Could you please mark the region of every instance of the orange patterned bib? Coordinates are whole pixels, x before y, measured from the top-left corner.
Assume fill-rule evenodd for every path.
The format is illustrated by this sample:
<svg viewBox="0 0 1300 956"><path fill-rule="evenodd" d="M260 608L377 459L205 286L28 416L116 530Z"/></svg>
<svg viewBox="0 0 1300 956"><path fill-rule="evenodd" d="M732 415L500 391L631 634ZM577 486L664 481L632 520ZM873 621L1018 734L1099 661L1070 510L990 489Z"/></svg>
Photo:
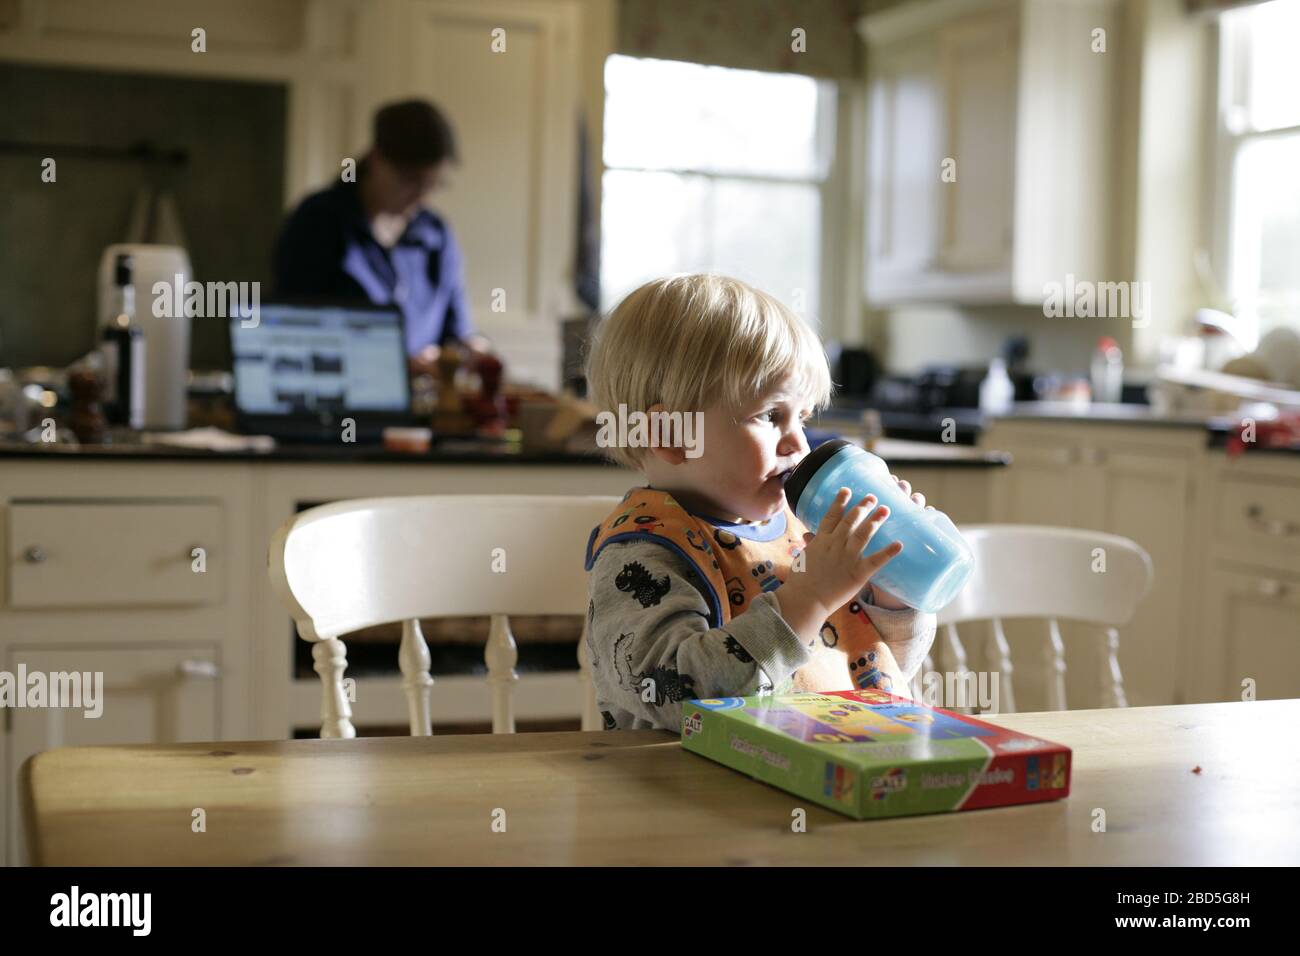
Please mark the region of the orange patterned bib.
<svg viewBox="0 0 1300 956"><path fill-rule="evenodd" d="M668 493L648 488L635 488L628 492L614 512L592 531L587 548L585 567L589 572L602 548L613 541L648 540L674 551L690 565L703 587L710 609L710 628L719 628L744 611L758 594L776 590L789 577L795 556L802 548L805 528L787 505L779 515L758 524L732 524L687 511ZM874 654L865 648L882 640L859 600L854 600L832 614L819 631L824 645L844 653L855 688L821 687L817 690L865 689L873 685L878 675ZM619 590L650 597L667 589L667 578L657 581L650 572L633 562L615 580Z"/></svg>

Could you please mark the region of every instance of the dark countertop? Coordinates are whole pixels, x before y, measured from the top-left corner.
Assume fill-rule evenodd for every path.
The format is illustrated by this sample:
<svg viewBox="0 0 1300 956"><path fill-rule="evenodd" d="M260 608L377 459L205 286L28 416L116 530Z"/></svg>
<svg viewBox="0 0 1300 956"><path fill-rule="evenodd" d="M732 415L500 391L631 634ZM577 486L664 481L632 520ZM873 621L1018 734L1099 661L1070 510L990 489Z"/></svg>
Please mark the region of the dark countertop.
<svg viewBox="0 0 1300 956"><path fill-rule="evenodd" d="M1088 424L1121 424L1153 427L1208 428L1218 420L1230 425L1232 418L1209 416L1204 413L1157 413L1148 405L1098 403L1083 406L1059 402L1031 402L1014 404L1008 412L998 415L985 416L985 420L1040 421Z"/></svg>
<svg viewBox="0 0 1300 956"><path fill-rule="evenodd" d="M446 439L421 454L388 451L378 445L319 445L285 444L266 451L220 451L128 442L89 446L58 444L36 444L0 441L0 459L39 459L121 461L181 461L352 464L497 465L572 465L616 468L599 455L573 452L523 452L516 443ZM1009 459L1005 454L966 447L884 439L876 451L890 462L904 462L915 467L987 468L1004 466Z"/></svg>
<svg viewBox="0 0 1300 956"><path fill-rule="evenodd" d="M447 440L436 444L426 453L391 452L376 444L332 445L300 444L281 444L270 450L216 451L156 444L124 443L86 446L0 442L0 458L135 461L265 462L339 464L476 464L577 465L600 467L615 467L602 457L570 452L523 452L517 444L488 442Z"/></svg>

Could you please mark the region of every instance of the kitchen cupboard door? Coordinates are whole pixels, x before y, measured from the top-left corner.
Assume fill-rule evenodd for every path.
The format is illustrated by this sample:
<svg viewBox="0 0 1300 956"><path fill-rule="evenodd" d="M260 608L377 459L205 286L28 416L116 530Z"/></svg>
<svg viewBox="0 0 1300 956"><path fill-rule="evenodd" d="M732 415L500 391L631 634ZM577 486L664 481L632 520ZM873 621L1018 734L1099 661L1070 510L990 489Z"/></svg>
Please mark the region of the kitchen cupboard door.
<svg viewBox="0 0 1300 956"><path fill-rule="evenodd" d="M871 213L868 219L866 276L871 299L907 295L917 277L936 267L939 221L942 109L936 60L936 44L931 36L918 36L873 50L869 66L868 203Z"/></svg>
<svg viewBox="0 0 1300 956"><path fill-rule="evenodd" d="M1300 576L1243 565L1219 564L1206 574L1205 625L1191 673L1194 702L1243 700L1248 681L1256 699L1300 698Z"/></svg>
<svg viewBox="0 0 1300 956"><path fill-rule="evenodd" d="M999 9L960 19L944 27L939 40L939 68L945 105L942 156L951 161L952 181L944 180L940 186L942 231L940 235L939 266L943 271L1001 273L1009 285L1012 267L1017 83L1017 19L1012 11Z"/></svg>
<svg viewBox="0 0 1300 956"><path fill-rule="evenodd" d="M868 106L868 167L866 293L869 303L880 306L926 301L947 304L1011 303L1041 307L1047 282L1063 282L1067 272L1090 278L1111 276L1116 135L1113 129L1121 74L1114 57L1094 54L1089 40L1097 29L1122 36L1119 0L937 0L930 3L895 4L859 19L858 30L867 44ZM924 224L933 228L908 234L910 256L891 261L887 243L899 230L899 210L915 204L900 170L916 169L927 187ZM907 90L925 90L924 107L905 117L899 107ZM956 176L939 176L945 159Z"/></svg>
<svg viewBox="0 0 1300 956"><path fill-rule="evenodd" d="M86 708L6 708L4 797L7 841L4 857L10 866L25 862L25 846L17 781L19 768L33 754L60 747L141 743L187 742L217 739L219 724L219 666L216 651L208 647L139 647L108 650L67 648L47 649L12 647L4 666L16 679L22 666L27 674L77 673L103 674L99 717L86 716ZM188 834L188 820L178 820L178 839Z"/></svg>
<svg viewBox="0 0 1300 956"><path fill-rule="evenodd" d="M578 307L571 280L575 242L579 97L580 10L576 4L562 0L410 0L403 35L394 38L401 61L401 94L431 98L454 122L461 163L455 170L453 187L438 196L437 207L452 224L464 254L465 285L475 328L496 342L513 374L558 387L558 321L575 313Z"/></svg>
<svg viewBox="0 0 1300 956"><path fill-rule="evenodd" d="M1031 444L1003 441L1000 436L981 446L1006 451L1012 455L1012 462L995 478L992 497L994 520L999 523L1043 525L1061 527L1075 527L1074 507L1075 487L1079 480L1076 449L1072 445L1047 443Z"/></svg>
<svg viewBox="0 0 1300 956"><path fill-rule="evenodd" d="M1147 551L1151 558L1154 572L1151 587L1129 624L1122 628L1119 659L1130 706L1156 706L1183 702L1179 683L1179 659L1191 642L1187 634L1195 623L1188 611L1189 550L1197 539L1191 526L1192 506L1190 463L1178 457L1115 449L1093 449L1104 485L1099 499L1077 501L1084 520L1080 524L1132 539Z"/></svg>

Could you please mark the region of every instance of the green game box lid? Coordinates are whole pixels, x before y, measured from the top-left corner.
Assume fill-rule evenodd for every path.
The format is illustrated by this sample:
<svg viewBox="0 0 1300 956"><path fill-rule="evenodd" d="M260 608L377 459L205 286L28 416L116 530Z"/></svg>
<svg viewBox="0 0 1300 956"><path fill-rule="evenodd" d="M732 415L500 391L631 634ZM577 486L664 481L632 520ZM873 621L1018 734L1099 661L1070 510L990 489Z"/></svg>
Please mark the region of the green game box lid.
<svg viewBox="0 0 1300 956"><path fill-rule="evenodd" d="M813 802L860 819L965 810L1058 799L1069 795L1070 748L963 715L883 692L870 690L702 699L683 703L682 747Z"/></svg>

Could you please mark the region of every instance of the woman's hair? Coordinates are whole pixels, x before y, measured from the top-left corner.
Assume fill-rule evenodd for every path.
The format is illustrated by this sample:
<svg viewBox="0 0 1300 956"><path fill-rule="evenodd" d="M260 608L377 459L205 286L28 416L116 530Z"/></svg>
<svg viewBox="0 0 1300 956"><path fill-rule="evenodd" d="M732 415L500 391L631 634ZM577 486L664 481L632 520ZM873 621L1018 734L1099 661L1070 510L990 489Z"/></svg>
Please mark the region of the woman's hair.
<svg viewBox="0 0 1300 956"><path fill-rule="evenodd" d="M805 321L770 295L736 279L713 274L681 274L653 280L632 291L597 327L591 342L586 371L590 397L599 410L617 414L620 404L629 412L644 412L657 403L669 412L701 412L716 405L738 413L791 377L795 391L814 410L828 406L833 390L827 358L818 337ZM605 450L619 464L638 469L645 449L612 447Z"/></svg>

